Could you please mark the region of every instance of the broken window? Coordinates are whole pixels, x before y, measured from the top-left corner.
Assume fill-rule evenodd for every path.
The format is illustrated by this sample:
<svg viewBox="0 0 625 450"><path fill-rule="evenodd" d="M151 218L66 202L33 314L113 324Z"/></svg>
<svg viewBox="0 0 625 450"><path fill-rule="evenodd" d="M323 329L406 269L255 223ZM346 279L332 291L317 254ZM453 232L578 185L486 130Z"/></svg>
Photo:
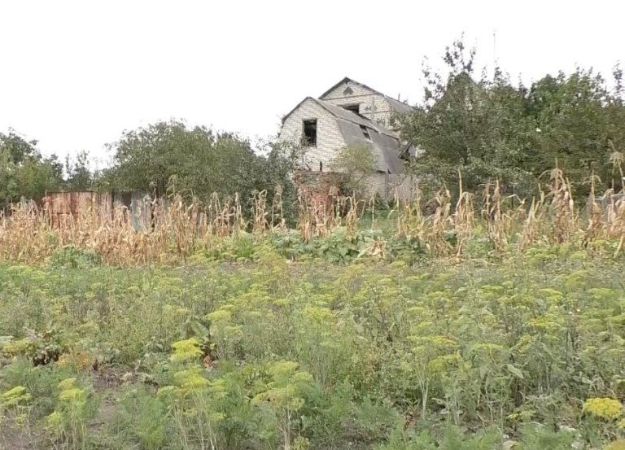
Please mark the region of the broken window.
<svg viewBox="0 0 625 450"><path fill-rule="evenodd" d="M359 104L352 104L348 105L343 105L342 107L347 110L354 112L355 114L359 114Z"/></svg>
<svg viewBox="0 0 625 450"><path fill-rule="evenodd" d="M365 138L369 141L371 141L371 139L369 131L367 127L363 125L360 125L361 130Z"/></svg>
<svg viewBox="0 0 625 450"><path fill-rule="evenodd" d="M302 146L316 146L317 142L317 119L303 120L303 125Z"/></svg>

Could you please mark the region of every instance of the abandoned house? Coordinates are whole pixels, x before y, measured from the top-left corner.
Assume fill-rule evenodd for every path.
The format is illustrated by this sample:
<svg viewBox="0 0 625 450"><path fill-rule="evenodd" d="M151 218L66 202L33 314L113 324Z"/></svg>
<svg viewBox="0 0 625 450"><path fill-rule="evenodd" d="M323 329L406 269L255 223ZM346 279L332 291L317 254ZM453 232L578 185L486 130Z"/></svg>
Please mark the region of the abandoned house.
<svg viewBox="0 0 625 450"><path fill-rule="evenodd" d="M407 160L414 156L414 148L401 142L398 131L393 125L394 119L397 115L409 113L412 109L409 105L385 95L363 84L346 77L322 94L319 98L307 97L294 107L282 120L280 139L302 148L302 157L299 170L312 172L305 178L310 179L314 172L325 173L336 171L333 162L341 150L347 147L363 149L372 153L374 162L374 173L367 177L368 194L377 194L385 200L391 200L398 194L402 199L410 195L409 177L405 173L405 165Z"/></svg>

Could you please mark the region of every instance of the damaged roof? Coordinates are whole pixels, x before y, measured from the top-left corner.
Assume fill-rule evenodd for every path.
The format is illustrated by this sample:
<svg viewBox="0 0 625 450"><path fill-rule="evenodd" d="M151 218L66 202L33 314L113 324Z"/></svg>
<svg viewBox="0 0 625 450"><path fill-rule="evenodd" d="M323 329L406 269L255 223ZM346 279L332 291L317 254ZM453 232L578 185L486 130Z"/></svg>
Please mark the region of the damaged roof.
<svg viewBox="0 0 625 450"><path fill-rule="evenodd" d="M313 101L337 118L349 121L357 124L366 126L380 133L390 135L388 136L393 136L392 132L391 132L382 126L362 116L344 108L333 104L329 102L311 97L306 97L300 102L290 111L282 117L282 123L305 102L309 100Z"/></svg>
<svg viewBox="0 0 625 450"><path fill-rule="evenodd" d="M400 157L405 151L397 137L383 127L372 121L351 111L325 101L308 97L325 109L337 119L337 123L346 145L352 147L364 147L368 148L372 151L375 161L375 170L382 172L388 172L396 174L403 173L404 169L404 163ZM362 127L366 127L368 130L369 140L363 132Z"/></svg>
<svg viewBox="0 0 625 450"><path fill-rule="evenodd" d="M356 147L369 148L374 156L375 166L375 170L381 172L387 172L398 174L404 172L404 163L401 159L402 147L397 139L389 135L378 133L373 130L369 131L370 140L364 136L361 126L346 120L338 119L337 124L345 142L348 147Z"/></svg>
<svg viewBox="0 0 625 450"><path fill-rule="evenodd" d="M410 105L388 96L364 84L354 80L348 77L344 77L343 79L338 82L322 94L319 98L322 99L331 92L337 87L344 83L350 82L354 84L358 85L374 93L384 97L389 103L395 112L400 113L407 113L415 111Z"/></svg>

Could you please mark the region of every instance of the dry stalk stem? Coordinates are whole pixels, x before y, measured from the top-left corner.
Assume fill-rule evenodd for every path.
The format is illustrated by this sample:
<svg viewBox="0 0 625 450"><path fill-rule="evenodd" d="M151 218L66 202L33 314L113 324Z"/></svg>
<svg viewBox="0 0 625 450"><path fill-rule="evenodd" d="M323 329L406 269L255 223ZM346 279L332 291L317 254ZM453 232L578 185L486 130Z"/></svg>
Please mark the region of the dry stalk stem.
<svg viewBox="0 0 625 450"><path fill-rule="evenodd" d="M70 247L97 252L106 263L116 265L174 264L183 262L194 253L212 249L226 238L237 239L251 231L255 239L262 239L269 233L288 233L283 207L282 190L277 188L269 207L266 191L257 192L250 200L251 208L248 223L243 214L239 195L223 198L214 193L205 204L195 201L187 203L178 195L154 200L144 199L142 209L119 206L105 212L86 207L79 215L56 214L31 202L15 204L8 213L0 213L0 262L43 264L57 251ZM522 251L539 244L568 244L593 248L595 243L608 240L614 244L614 257L619 256L625 244L625 193L609 190L598 199L595 192L595 176L591 177L591 188L586 208L576 208L571 192L571 186L560 168L551 171L546 193L542 191L527 207L523 200L515 207L502 195L501 182L487 183L482 194L483 201L479 216L475 215L474 194L465 191L460 176L459 197L453 206L450 192L445 188L440 189L428 203L424 201L417 182L413 201L401 202L397 194L392 215L396 226L395 236L378 237L374 247L364 254L386 255L389 239L405 240L418 243L433 256L462 256L466 254L469 242L484 229L494 250L499 253L516 250ZM299 213L296 227L303 241L326 237L344 228L348 239L355 239L360 231L362 215L369 211L373 222L381 220L372 200L359 200L355 195L343 196L335 190L322 197L299 191L298 196Z"/></svg>

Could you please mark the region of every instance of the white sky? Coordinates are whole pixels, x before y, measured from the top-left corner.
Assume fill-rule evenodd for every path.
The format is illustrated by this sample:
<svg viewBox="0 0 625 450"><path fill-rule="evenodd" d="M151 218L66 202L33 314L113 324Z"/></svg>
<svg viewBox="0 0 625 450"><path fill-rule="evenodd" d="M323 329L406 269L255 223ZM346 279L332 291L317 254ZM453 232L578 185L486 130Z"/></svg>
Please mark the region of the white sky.
<svg viewBox="0 0 625 450"><path fill-rule="evenodd" d="M122 131L163 119L185 119L190 125L203 124L219 130L236 131L249 138L268 137L278 132L280 117L307 95L317 96L346 75L394 97L399 93L413 103L421 99L421 65L424 55L437 64L446 46L464 31L466 44L477 46L480 65L498 62L516 80L521 72L526 82L561 69L571 71L576 64L597 69L607 76L618 59L625 63L625 3L618 1L531 1L443 1L260 0L184 1L128 0L122 1L0 0L0 132L11 127L28 138L37 139L44 154L72 155L83 149L92 152L97 167L108 157L103 144L117 140Z"/></svg>

